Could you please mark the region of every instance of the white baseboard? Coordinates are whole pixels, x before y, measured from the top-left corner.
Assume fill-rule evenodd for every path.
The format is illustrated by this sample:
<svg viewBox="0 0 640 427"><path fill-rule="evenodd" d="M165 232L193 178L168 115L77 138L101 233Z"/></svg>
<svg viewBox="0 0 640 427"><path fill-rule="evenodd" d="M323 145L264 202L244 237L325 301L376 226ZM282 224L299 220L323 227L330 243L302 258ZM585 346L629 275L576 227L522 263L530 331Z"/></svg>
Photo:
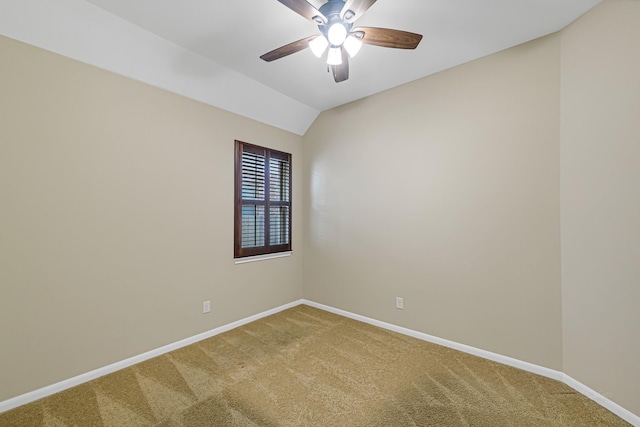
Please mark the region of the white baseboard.
<svg viewBox="0 0 640 427"><path fill-rule="evenodd" d="M172 343L144 353L71 378L4 401L0 402L0 413L4 412L81 384L131 366L172 351L211 337L284 310L302 304L302 300L298 300L237 321L185 339Z"/></svg>
<svg viewBox="0 0 640 427"><path fill-rule="evenodd" d="M303 303L314 307L376 326L425 341L440 345L497 362L560 381L562 380L562 372L557 371L513 358L444 339L391 324L324 305L316 303L311 301L303 300Z"/></svg>
<svg viewBox="0 0 640 427"><path fill-rule="evenodd" d="M346 317L419 339L467 353L526 371L560 381L612 412L635 427L640 427L640 417L636 415L569 376L561 372L506 356L455 342L412 330L332 307L302 299L301 303L330 312Z"/></svg>
<svg viewBox="0 0 640 427"><path fill-rule="evenodd" d="M604 396L569 376L570 375L563 374L562 382L610 411L631 424L635 427L640 427L640 417L627 410Z"/></svg>
<svg viewBox="0 0 640 427"><path fill-rule="evenodd" d="M563 382L575 390L584 395L636 427L640 427L640 417L634 414L576 380L561 372L506 356L398 326L304 299L301 299L211 330L144 353L124 360L16 397L0 403L0 413L4 412L89 381L197 342L214 336L262 318L299 305L304 304L346 317L429 342L457 350Z"/></svg>

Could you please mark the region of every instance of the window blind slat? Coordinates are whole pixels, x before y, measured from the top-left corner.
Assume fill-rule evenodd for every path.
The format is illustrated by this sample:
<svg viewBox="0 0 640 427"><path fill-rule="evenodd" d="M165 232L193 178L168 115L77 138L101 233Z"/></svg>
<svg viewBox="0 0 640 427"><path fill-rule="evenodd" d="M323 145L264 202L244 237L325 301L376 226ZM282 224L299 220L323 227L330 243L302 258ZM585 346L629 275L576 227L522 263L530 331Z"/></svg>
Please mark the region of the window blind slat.
<svg viewBox="0 0 640 427"><path fill-rule="evenodd" d="M264 246L265 242L265 223L264 206L250 205L242 205L241 248L248 248Z"/></svg>
<svg viewBox="0 0 640 427"><path fill-rule="evenodd" d="M241 196L243 200L265 200L265 157L261 155L246 151L242 153L242 178L241 180L242 192Z"/></svg>
<svg viewBox="0 0 640 427"><path fill-rule="evenodd" d="M290 174L289 169L289 162L276 158L270 158L269 165L270 200L275 201L288 201L290 192L289 189Z"/></svg>
<svg viewBox="0 0 640 427"><path fill-rule="evenodd" d="M281 245L289 243L289 206L281 206L273 207L270 207L270 215L269 219L270 227L270 245Z"/></svg>

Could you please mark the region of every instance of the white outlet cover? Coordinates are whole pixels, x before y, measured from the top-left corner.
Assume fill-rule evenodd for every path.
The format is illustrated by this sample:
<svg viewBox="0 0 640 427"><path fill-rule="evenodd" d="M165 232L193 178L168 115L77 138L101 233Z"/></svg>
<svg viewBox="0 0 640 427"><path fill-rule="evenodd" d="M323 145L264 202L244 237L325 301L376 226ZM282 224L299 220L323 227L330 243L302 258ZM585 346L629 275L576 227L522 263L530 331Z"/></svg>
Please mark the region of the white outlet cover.
<svg viewBox="0 0 640 427"><path fill-rule="evenodd" d="M401 297L396 297L396 308L401 309L403 309L403 298Z"/></svg>
<svg viewBox="0 0 640 427"><path fill-rule="evenodd" d="M209 313L211 310L211 304L209 300L205 301L204 301L202 306L203 314Z"/></svg>

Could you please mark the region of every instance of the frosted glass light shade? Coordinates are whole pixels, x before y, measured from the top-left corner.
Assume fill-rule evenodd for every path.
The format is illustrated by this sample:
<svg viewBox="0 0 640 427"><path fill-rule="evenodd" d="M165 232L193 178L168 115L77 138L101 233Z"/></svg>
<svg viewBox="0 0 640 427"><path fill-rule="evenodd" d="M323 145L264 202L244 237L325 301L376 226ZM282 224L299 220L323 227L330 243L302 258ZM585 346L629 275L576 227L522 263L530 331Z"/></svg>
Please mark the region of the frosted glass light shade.
<svg viewBox="0 0 640 427"><path fill-rule="evenodd" d="M340 46L345 40L348 34L346 29L342 23L335 23L328 29L327 35L329 42L334 46Z"/></svg>
<svg viewBox="0 0 640 427"><path fill-rule="evenodd" d="M341 48L337 47L333 47L329 49L329 51L327 59L327 64L330 65L341 65L342 63L342 57Z"/></svg>
<svg viewBox="0 0 640 427"><path fill-rule="evenodd" d="M320 58L328 46L329 44L328 40L322 35L319 36L309 42L309 47L312 52L316 57Z"/></svg>
<svg viewBox="0 0 640 427"><path fill-rule="evenodd" d="M353 58L359 51L362 46L363 42L359 39L356 37L349 35L345 40L343 45L350 57Z"/></svg>

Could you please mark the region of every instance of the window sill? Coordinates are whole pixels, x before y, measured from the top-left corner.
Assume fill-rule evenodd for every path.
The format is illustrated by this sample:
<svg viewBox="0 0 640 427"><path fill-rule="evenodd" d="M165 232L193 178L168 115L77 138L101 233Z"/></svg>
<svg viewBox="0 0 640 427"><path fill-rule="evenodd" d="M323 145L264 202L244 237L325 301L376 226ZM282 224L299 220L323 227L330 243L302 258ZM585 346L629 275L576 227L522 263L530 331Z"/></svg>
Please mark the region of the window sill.
<svg viewBox="0 0 640 427"><path fill-rule="evenodd" d="M270 259L286 257L291 256L292 252L288 251L289 252L282 252L270 254L260 255L249 257L239 258L235 258L234 261L235 264L240 264Z"/></svg>

